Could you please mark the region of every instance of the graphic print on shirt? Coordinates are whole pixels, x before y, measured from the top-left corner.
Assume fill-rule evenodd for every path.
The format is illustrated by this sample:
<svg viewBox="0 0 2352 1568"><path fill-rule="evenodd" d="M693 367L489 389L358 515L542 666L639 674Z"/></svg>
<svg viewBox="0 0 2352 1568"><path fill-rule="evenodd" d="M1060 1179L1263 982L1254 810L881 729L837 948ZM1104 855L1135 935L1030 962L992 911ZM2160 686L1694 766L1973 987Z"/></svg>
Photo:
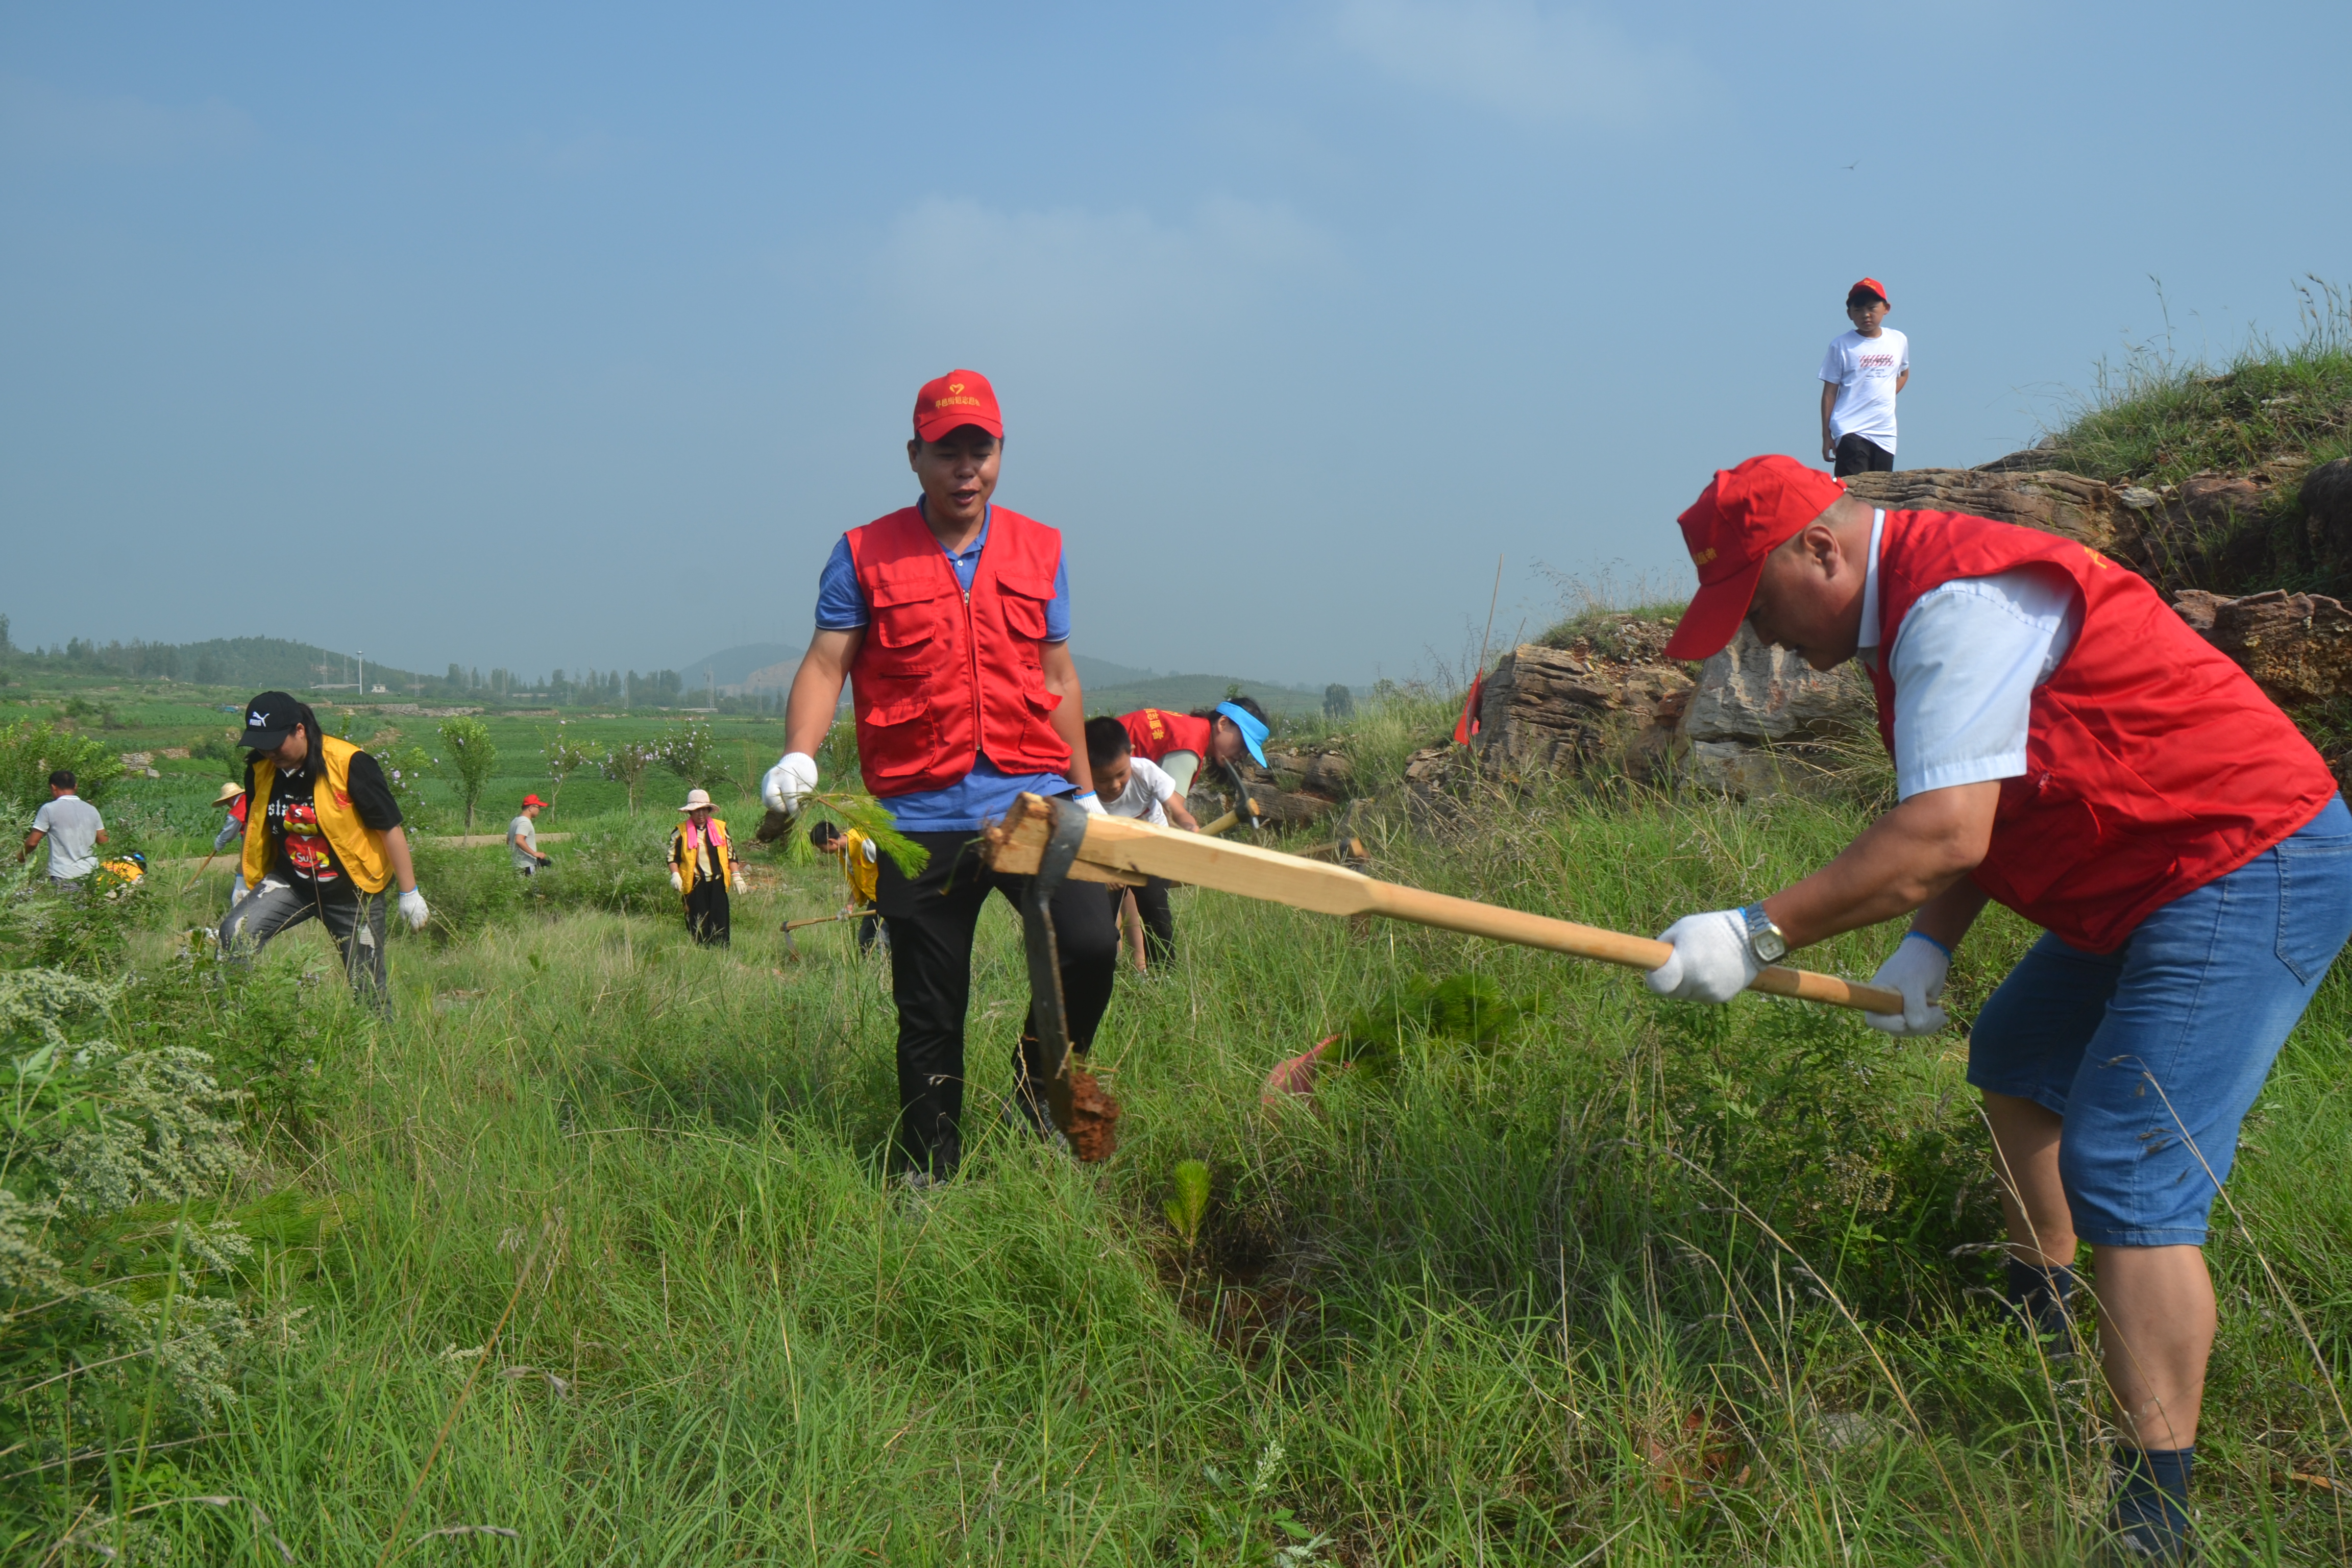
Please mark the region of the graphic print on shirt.
<svg viewBox="0 0 2352 1568"><path fill-rule="evenodd" d="M272 835L279 840L287 867L296 878L325 886L340 882L342 874L317 819L308 777L289 781L282 774L272 791L268 812L268 825ZM290 781L296 787L285 787Z"/></svg>

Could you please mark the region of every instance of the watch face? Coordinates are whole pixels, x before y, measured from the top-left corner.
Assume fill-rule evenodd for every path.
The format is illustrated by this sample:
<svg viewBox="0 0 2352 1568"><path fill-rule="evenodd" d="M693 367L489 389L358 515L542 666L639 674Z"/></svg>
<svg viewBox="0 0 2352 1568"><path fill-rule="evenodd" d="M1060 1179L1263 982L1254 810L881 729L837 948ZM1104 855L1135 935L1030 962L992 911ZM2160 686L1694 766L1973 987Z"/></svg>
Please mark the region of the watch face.
<svg viewBox="0 0 2352 1568"><path fill-rule="evenodd" d="M1756 955L1766 963L1775 963L1784 957L1788 950L1785 939L1776 931L1769 929L1759 932L1752 939L1751 945Z"/></svg>

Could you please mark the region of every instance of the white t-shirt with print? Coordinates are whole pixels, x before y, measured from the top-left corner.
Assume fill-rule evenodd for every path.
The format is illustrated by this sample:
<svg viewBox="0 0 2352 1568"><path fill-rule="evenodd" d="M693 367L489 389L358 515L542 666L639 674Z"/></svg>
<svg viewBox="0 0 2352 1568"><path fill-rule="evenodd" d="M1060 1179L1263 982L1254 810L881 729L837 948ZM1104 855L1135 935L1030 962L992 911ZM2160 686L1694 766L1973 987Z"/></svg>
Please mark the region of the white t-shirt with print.
<svg viewBox="0 0 2352 1568"><path fill-rule="evenodd" d="M1175 783L1165 771L1147 758L1132 757L1128 783L1117 796L1103 798L1102 805L1107 815L1134 818L1164 827L1170 824L1162 804L1177 793Z"/></svg>
<svg viewBox="0 0 2352 1568"><path fill-rule="evenodd" d="M1897 330L1883 328L1878 337L1866 338L1852 329L1833 340L1825 354L1819 379L1839 388L1829 421L1832 443L1848 434L1859 435L1892 454L1896 448L1896 384L1909 368L1907 337Z"/></svg>
<svg viewBox="0 0 2352 1568"><path fill-rule="evenodd" d="M1895 751L1898 800L1930 790L2020 776L2025 772L2032 693L2053 674L2080 630L2081 603L2071 579L2057 567L2025 566L1992 575L1952 579L1920 595L1902 620L1887 668L1895 689ZM1879 555L1885 515L1881 510L1874 519L1864 597L1860 659L1874 663L1879 651Z"/></svg>

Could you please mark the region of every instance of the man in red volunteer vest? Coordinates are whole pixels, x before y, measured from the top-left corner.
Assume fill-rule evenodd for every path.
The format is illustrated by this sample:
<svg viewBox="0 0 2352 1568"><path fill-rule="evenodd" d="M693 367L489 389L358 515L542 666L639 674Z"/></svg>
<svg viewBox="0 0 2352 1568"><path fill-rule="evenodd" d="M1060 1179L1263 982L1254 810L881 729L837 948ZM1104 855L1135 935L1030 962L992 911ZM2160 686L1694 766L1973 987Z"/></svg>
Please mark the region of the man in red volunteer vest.
<svg viewBox="0 0 2352 1568"><path fill-rule="evenodd" d="M2246 1110L2352 927L2352 820L2321 757L2239 668L2200 638L2136 574L2065 538L1953 512L1877 511L1793 458L1763 456L1719 473L1679 521L1701 584L1667 650L1680 659L1712 656L1748 620L1759 637L1825 670L1855 658L1868 669L1900 801L1823 868L1744 908L1688 916L1664 932L1675 953L1647 979L1660 994L1725 1003L1789 950L1908 913L1910 929L1874 981L1905 996L1905 1012L1868 1019L1895 1036L1935 1032L1949 958L1989 899L2007 905L2047 931L1982 1008L1969 1037L1969 1066L2008 1182L2009 1295L2021 1320L2062 1354L2073 1349L2066 1307L2079 1243L2091 1245L2105 1378L2119 1409L2111 1524L2128 1551L2168 1560L2190 1551L2186 1497L2217 1307L2200 1247Z"/></svg>
<svg viewBox="0 0 2352 1568"><path fill-rule="evenodd" d="M815 630L787 699L787 752L763 780L763 802L788 823L819 779L814 755L832 726L845 678L851 683L860 768L866 789L890 808L897 826L930 852L927 868L911 881L886 857L880 864L875 907L887 924L898 1026L899 1144L912 1186L951 1176L962 1154L964 1038L971 948L980 911L992 889L1018 905L1028 879L993 874L976 858L977 832L1024 792L1076 797L1089 812L1101 812L1087 767L1081 687L1069 649L1068 595L1059 531L993 504L1004 430L993 388L977 373L958 369L920 389L907 455L922 491L917 503L850 531L837 542L821 577ZM1050 904L1072 1047L1087 1051L1111 995L1118 936L1097 887L1072 880ZM1031 1129L1048 1131L1037 1075L1043 1066L1034 1030L1025 1026L1014 1051L1015 1106Z"/></svg>

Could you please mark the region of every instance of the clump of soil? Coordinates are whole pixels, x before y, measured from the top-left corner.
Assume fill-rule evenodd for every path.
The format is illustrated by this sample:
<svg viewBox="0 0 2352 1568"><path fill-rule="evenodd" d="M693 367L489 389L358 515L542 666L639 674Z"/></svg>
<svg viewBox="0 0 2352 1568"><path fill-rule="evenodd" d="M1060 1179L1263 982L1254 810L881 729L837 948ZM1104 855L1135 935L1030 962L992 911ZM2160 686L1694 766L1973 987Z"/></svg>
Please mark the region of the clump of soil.
<svg viewBox="0 0 2352 1568"><path fill-rule="evenodd" d="M1067 1138L1076 1158L1083 1163L1098 1163L1110 1157L1117 1145L1116 1123L1122 1110L1091 1073L1074 1060L1067 1065L1068 1093L1054 1093L1050 1099L1056 1124Z"/></svg>

